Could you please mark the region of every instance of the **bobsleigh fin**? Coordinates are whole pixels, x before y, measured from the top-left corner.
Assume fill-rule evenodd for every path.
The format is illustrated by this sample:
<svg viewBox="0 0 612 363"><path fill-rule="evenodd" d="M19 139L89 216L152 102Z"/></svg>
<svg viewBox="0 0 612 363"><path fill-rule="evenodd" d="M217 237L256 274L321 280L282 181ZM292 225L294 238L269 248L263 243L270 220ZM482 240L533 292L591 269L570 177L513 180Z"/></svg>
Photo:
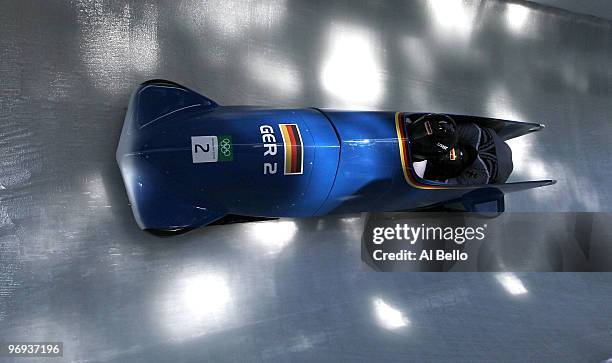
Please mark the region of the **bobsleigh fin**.
<svg viewBox="0 0 612 363"><path fill-rule="evenodd" d="M428 211L457 211L481 213L500 213L505 211L505 194L513 192L546 186L555 184L556 180L539 180L535 181L516 182L500 184L492 184L474 185L474 189L466 193L459 198L428 207L422 208L422 210Z"/></svg>
<svg viewBox="0 0 612 363"><path fill-rule="evenodd" d="M147 81L141 84L139 88L136 92L135 100L137 113L136 117L137 121L135 126L139 129L152 126L160 122L164 122L176 117L180 117L189 112L211 110L219 106L216 102L198 93L176 83L164 80L157 79Z"/></svg>
<svg viewBox="0 0 612 363"><path fill-rule="evenodd" d="M497 188L506 193L521 191L529 189L537 188L556 184L556 180L538 180L536 181L527 181L515 182L500 184L492 184L489 186Z"/></svg>
<svg viewBox="0 0 612 363"><path fill-rule="evenodd" d="M451 114L450 116L458 122L468 122L475 123L482 127L487 127L493 129L502 139L507 140L544 129L545 125L531 122L523 122L500 119L462 115Z"/></svg>

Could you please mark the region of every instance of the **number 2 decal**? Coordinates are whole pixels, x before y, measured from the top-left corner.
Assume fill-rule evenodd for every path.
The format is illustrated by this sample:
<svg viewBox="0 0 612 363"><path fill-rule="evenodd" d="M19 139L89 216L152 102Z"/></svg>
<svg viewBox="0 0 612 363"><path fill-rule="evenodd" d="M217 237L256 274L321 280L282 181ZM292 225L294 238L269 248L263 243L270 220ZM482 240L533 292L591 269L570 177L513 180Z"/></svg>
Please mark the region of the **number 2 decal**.
<svg viewBox="0 0 612 363"><path fill-rule="evenodd" d="M203 146L199 144L195 144L195 153L198 153L198 149L199 149L203 152L209 152L210 146L211 145L207 143L204 148Z"/></svg>
<svg viewBox="0 0 612 363"><path fill-rule="evenodd" d="M218 162L218 141L217 136L191 136L192 162L194 163Z"/></svg>

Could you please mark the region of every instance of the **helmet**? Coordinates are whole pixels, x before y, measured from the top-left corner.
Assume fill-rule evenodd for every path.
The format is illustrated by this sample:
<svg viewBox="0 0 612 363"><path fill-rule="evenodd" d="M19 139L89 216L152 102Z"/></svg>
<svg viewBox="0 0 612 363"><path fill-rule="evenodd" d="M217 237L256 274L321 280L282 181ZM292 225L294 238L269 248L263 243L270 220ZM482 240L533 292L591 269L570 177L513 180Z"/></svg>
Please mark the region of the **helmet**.
<svg viewBox="0 0 612 363"><path fill-rule="evenodd" d="M473 163L477 155L477 151L472 146L463 144L458 144L446 153L441 155L436 159L427 164L426 178L442 181L459 176L463 171Z"/></svg>
<svg viewBox="0 0 612 363"><path fill-rule="evenodd" d="M408 125L408 137L411 144L411 150L414 156L418 158L431 160L439 158L449 153L452 148L456 145L458 136L456 130L457 126L454 120L450 116L443 114L428 114L421 117Z"/></svg>

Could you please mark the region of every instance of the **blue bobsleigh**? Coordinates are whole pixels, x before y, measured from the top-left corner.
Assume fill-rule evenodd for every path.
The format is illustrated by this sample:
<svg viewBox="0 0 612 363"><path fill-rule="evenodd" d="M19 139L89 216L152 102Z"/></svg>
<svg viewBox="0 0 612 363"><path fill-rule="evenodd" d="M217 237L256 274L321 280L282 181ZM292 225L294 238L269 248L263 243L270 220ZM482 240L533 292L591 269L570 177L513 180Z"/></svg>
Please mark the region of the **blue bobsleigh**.
<svg viewBox="0 0 612 363"><path fill-rule="evenodd" d="M471 185L448 184L420 178L412 169L411 149L405 125L408 120L423 113L393 112L360 112L329 110L314 108L284 109L244 106L223 106L183 86L164 80L153 80L141 84L131 96L116 155L136 221L141 229L162 232L180 232L208 224L261 218L322 216L327 214L375 211L402 211L432 208L449 208L470 211L503 211L503 193L554 184L553 180L497 184ZM450 115L457 123L472 122L492 129L505 140L541 129L544 125L459 115Z"/></svg>

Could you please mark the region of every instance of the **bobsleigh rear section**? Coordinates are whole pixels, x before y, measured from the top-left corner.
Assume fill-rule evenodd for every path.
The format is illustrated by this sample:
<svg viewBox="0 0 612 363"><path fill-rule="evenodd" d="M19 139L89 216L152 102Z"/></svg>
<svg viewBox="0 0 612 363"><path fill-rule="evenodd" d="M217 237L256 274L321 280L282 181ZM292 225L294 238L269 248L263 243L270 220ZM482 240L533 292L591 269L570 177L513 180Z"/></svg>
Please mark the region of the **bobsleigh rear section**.
<svg viewBox="0 0 612 363"><path fill-rule="evenodd" d="M142 229L160 231L182 231L217 222L227 216L272 217L303 217L342 213L377 211L400 211L461 205L461 209L472 211L503 210L504 193L553 184L552 180L480 185L447 184L421 178L413 171L410 140L405 123L422 114L398 112L358 112L310 108L302 109L279 109L244 106L221 106L212 100L176 83L162 80L154 80L140 84L131 97L116 155L136 221ZM458 122L472 122L492 129L506 140L541 129L543 125L460 115L450 115Z"/></svg>
<svg viewBox="0 0 612 363"><path fill-rule="evenodd" d="M414 210L451 205L456 208L460 203L463 210L488 212L492 202L503 212L503 197L506 193L555 184L554 180L548 180L495 184L473 184L467 185L442 183L421 178L413 171L409 137L406 133L406 123L411 119L416 119L424 113L388 112L362 112L327 110L321 110L334 126L339 137L341 150L337 176L329 198L318 212L318 215L371 211L395 211ZM515 137L541 129L543 125L460 115L450 115L459 122L473 122L485 127L489 127L507 138Z"/></svg>

